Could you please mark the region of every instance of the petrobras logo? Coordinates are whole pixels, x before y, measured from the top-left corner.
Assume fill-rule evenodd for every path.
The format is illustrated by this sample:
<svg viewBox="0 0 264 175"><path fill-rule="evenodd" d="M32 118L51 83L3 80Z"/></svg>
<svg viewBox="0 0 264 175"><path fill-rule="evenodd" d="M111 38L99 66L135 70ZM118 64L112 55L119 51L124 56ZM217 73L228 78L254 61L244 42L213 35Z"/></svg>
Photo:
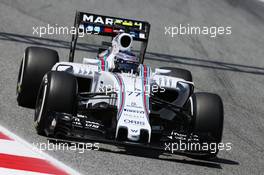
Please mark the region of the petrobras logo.
<svg viewBox="0 0 264 175"><path fill-rule="evenodd" d="M132 109L124 108L125 113L126 112L140 114L144 114L146 113L142 110L138 110Z"/></svg>
<svg viewBox="0 0 264 175"><path fill-rule="evenodd" d="M145 27L144 26L142 22L129 20L125 19L121 19L109 17L101 16L90 14L83 14L82 19L82 21L87 22L96 23L104 25L111 25L109 26L115 25L119 25L131 27L135 27L141 30Z"/></svg>

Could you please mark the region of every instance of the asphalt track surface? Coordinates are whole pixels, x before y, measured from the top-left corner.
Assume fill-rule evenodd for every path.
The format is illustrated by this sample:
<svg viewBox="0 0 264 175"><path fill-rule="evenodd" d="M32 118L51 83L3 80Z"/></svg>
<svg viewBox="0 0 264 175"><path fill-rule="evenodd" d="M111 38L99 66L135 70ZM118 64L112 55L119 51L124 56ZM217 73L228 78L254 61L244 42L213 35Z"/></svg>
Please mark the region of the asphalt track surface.
<svg viewBox="0 0 264 175"><path fill-rule="evenodd" d="M75 151L48 151L49 154L73 168L84 174L264 174L264 168L264 107L264 48L264 23L262 14L252 8L250 2L244 5L243 1L229 0L162 0L144 0L140 1L130 0L93 0L89 2L85 0L37 0L0 0L0 109L0 124L4 126L30 143L47 142L47 138L36 135L33 125L33 110L25 109L17 106L15 90L19 64L24 50L28 46L35 44L57 49L62 60L66 60L68 53L68 46L69 36L49 36L41 39L32 37L32 26L51 24L72 25L74 16L75 10L94 12L102 14L147 20L152 24L151 33L146 63L154 67L160 66L183 67L192 70L196 91L205 91L217 93L221 96L224 102L225 114L223 142L232 142L232 151L220 151L217 159L213 161L204 161L196 160L182 156L163 156L157 159L154 152L137 150L130 155L115 147L108 145L102 145L103 151L87 151L82 154ZM164 34L164 26L179 25L180 23L204 26L224 25L232 27L232 35L213 38L200 35L185 35L172 38ZM49 40L44 38L53 38Z"/></svg>

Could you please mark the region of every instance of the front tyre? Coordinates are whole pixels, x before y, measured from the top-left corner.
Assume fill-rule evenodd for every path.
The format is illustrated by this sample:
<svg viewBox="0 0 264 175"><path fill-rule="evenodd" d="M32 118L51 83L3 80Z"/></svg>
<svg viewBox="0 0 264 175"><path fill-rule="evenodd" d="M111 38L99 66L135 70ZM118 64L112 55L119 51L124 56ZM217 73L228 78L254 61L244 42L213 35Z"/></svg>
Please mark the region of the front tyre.
<svg viewBox="0 0 264 175"><path fill-rule="evenodd" d="M52 114L55 112L65 113L75 115L77 110L77 80L73 75L66 72L51 71L45 75L41 84L38 94L36 105L34 121L36 130L38 134L43 135L47 135L48 132L52 124L54 117Z"/></svg>
<svg viewBox="0 0 264 175"><path fill-rule="evenodd" d="M221 142L222 138L223 126L224 114L223 103L220 97L221 96L215 95L217 94L198 92L200 93L194 93L191 98L193 106L193 115L194 119L193 128L193 132L201 137L201 141L209 145L214 145L216 146L213 150L203 151L205 150L201 150L207 154L198 158L215 158L219 150L217 145Z"/></svg>

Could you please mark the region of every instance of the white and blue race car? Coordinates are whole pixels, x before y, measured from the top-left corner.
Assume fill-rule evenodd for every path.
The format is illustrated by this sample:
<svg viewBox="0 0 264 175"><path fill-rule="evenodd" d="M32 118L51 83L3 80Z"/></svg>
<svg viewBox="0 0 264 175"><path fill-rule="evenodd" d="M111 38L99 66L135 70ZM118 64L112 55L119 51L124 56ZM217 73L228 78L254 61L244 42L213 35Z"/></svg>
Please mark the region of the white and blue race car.
<svg viewBox="0 0 264 175"><path fill-rule="evenodd" d="M164 144L181 142L188 143L196 143L219 144L222 138L223 122L223 104L221 99L217 94L199 92L194 94L194 85L190 71L179 68L168 68L170 67L152 69L143 63L148 41L150 26L148 22L77 12L75 19L75 27L81 31L85 30L88 36L93 34L112 37L112 43L103 42L102 46L99 50L96 58L84 58L82 63L73 62L78 36L78 32L72 36L69 62L59 62L58 53L54 50L41 47L27 47L20 68L17 86L17 99L19 106L35 109L34 123L38 134L59 138L90 140L98 140L102 142L124 145L142 146L166 151ZM195 149L179 151L181 153L206 157L215 157L218 151L212 152L208 150ZM142 43L139 55L134 54L131 48L134 39Z"/></svg>

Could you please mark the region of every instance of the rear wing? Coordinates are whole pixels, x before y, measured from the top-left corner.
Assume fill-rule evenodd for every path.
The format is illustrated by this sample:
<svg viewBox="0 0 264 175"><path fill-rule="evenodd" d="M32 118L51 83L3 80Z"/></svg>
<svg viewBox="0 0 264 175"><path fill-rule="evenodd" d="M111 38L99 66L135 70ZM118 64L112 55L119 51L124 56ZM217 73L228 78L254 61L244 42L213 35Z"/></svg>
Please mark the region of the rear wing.
<svg viewBox="0 0 264 175"><path fill-rule="evenodd" d="M140 56L140 62L143 63L148 41L150 30L150 25L148 22L144 21L135 20L115 17L99 15L95 14L80 12L76 11L74 26L79 32L83 32L88 35L90 34L97 35L113 37L117 35L118 33L123 32L129 33L133 38L136 41L140 41L141 43L140 53L139 58ZM72 35L71 46L70 50L69 61L72 62L74 61L74 55L78 38L78 32L76 32L76 33Z"/></svg>

